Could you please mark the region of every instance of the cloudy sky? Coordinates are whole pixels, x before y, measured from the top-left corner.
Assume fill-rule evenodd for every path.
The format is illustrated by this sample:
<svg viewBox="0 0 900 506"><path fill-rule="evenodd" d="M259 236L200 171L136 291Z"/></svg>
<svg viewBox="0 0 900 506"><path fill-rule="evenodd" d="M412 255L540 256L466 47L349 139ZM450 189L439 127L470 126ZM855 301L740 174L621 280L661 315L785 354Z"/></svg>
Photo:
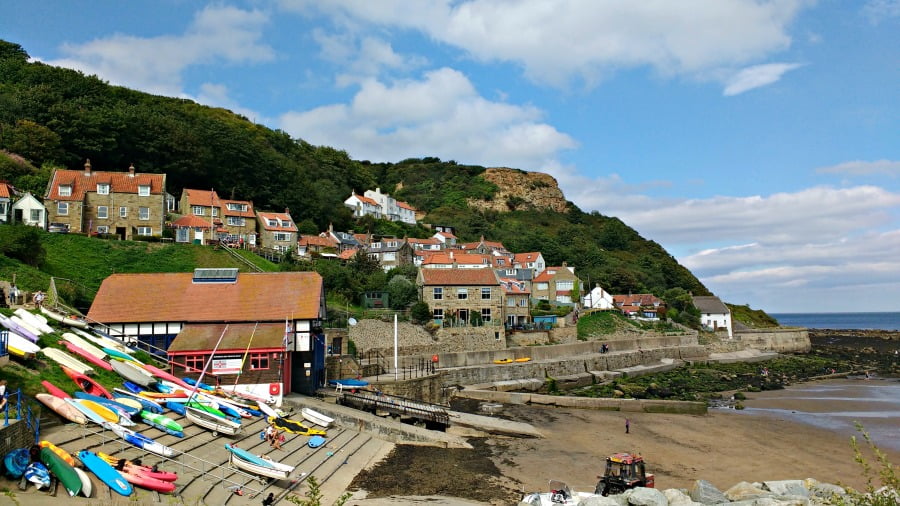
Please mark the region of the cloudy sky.
<svg viewBox="0 0 900 506"><path fill-rule="evenodd" d="M457 162L547 172L556 177L567 197L584 210L619 217L646 237L660 243L724 300L773 312L900 311L900 0L837 1L829 0L517 0L306 0L205 2L182 0L47 0L0 3L0 38L21 44L35 59L97 75L111 83L226 108L310 142L340 148L359 160L398 161L408 157L435 156Z"/></svg>

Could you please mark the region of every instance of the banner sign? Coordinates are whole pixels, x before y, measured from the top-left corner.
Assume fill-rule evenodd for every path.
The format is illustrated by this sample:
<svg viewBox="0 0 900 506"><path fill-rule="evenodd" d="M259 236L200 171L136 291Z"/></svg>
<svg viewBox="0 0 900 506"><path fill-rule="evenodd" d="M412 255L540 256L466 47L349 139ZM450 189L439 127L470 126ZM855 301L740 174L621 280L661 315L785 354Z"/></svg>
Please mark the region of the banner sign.
<svg viewBox="0 0 900 506"><path fill-rule="evenodd" d="M241 372L241 368L243 357L239 354L229 354L225 355L215 355L212 360L210 366L210 373L215 375L226 374L235 374Z"/></svg>

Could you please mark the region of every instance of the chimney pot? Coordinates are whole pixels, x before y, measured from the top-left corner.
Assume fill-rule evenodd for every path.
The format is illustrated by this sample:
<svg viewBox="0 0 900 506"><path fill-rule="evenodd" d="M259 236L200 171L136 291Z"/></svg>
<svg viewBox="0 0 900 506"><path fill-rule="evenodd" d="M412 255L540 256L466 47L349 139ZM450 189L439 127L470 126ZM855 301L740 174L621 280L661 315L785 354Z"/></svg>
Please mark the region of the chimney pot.
<svg viewBox="0 0 900 506"><path fill-rule="evenodd" d="M86 159L84 166L85 175L90 176L92 168L91 163L89 159Z"/></svg>
<svg viewBox="0 0 900 506"><path fill-rule="evenodd" d="M135 168L133 162L129 167L129 175L130 177L134 177L135 173Z"/></svg>

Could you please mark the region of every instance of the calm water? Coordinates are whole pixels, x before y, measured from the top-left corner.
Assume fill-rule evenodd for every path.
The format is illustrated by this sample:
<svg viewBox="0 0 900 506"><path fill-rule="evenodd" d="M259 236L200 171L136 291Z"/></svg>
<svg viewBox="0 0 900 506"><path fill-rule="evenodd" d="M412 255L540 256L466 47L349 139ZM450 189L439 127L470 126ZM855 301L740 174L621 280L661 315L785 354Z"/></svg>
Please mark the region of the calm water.
<svg viewBox="0 0 900 506"><path fill-rule="evenodd" d="M900 312L864 312L860 313L789 313L771 314L782 326L796 326L817 329L863 329L886 330L900 330Z"/></svg>
<svg viewBox="0 0 900 506"><path fill-rule="evenodd" d="M859 421L878 447L900 451L900 403L900 382L895 378L876 379L869 380L854 379L819 381L795 385L782 390L761 392L748 394L749 399L745 403L746 409L732 412L742 415L769 416L802 423L833 431L848 438L855 436L862 442L861 434L855 429L855 423Z"/></svg>

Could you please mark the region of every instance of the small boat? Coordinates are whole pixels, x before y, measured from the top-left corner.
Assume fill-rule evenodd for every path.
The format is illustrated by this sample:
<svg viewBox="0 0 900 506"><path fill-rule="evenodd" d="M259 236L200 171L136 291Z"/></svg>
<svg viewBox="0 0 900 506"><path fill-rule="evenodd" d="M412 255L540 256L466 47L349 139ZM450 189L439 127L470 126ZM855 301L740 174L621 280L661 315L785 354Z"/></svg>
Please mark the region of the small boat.
<svg viewBox="0 0 900 506"><path fill-rule="evenodd" d="M24 475L27 481L34 483L38 489L43 488L49 488L51 482L49 470L47 468L42 462L31 462L26 468Z"/></svg>
<svg viewBox="0 0 900 506"><path fill-rule="evenodd" d="M203 411L207 413L223 419L233 418L217 408L212 406L208 401L194 398L186 403L186 407L189 407L199 411Z"/></svg>
<svg viewBox="0 0 900 506"><path fill-rule="evenodd" d="M139 412L144 409L143 404L136 399L129 397L115 396L113 400L118 403L128 407Z"/></svg>
<svg viewBox="0 0 900 506"><path fill-rule="evenodd" d="M228 435L235 435L240 432L242 427L240 423L232 421L192 407L185 407L185 415L189 421L212 432L213 436L217 436L220 433Z"/></svg>
<svg viewBox="0 0 900 506"><path fill-rule="evenodd" d="M144 387L148 387L156 381L151 375L140 367L131 362L116 360L111 360L111 369L115 370L123 379L135 383Z"/></svg>
<svg viewBox="0 0 900 506"><path fill-rule="evenodd" d="M63 399L71 397L68 393L64 391L50 382L46 380L42 380L41 383L44 388L52 395Z"/></svg>
<svg viewBox="0 0 900 506"><path fill-rule="evenodd" d="M8 317L0 313L0 325L33 342L38 342L39 336L33 332L24 327L19 325L9 317Z"/></svg>
<svg viewBox="0 0 900 506"><path fill-rule="evenodd" d="M308 440L307 445L311 448L316 448L320 447L325 444L327 440L323 436L315 435Z"/></svg>
<svg viewBox="0 0 900 506"><path fill-rule="evenodd" d="M43 447L40 451L40 461L47 467L50 472L54 474L72 497L77 495L81 492L82 484L81 479L75 471L73 466L65 461L61 456L48 447Z"/></svg>
<svg viewBox="0 0 900 506"><path fill-rule="evenodd" d="M59 456L67 463L70 465L75 465L75 459L66 451L56 446L52 443L45 440L41 440L38 445L42 448L48 448Z"/></svg>
<svg viewBox="0 0 900 506"><path fill-rule="evenodd" d="M509 364L513 362L513 359L507 357L507 358L493 360L494 365L495 364Z"/></svg>
<svg viewBox="0 0 900 506"><path fill-rule="evenodd" d="M321 436L326 435L326 431L307 427L300 422L279 417L274 418L270 417L268 421L273 424L277 429L286 431L290 433L306 436L322 435Z"/></svg>
<svg viewBox="0 0 900 506"><path fill-rule="evenodd" d="M74 345L91 354L99 359L104 360L107 358L107 354L92 343L85 339L71 332L66 332L62 334L62 339Z"/></svg>
<svg viewBox="0 0 900 506"><path fill-rule="evenodd" d="M98 396L96 396L82 392L75 392L74 395L76 399L88 400L107 408L119 417L115 422L125 426L135 426L136 424L131 418L141 410L117 402L113 400Z"/></svg>
<svg viewBox="0 0 900 506"><path fill-rule="evenodd" d="M72 422L83 425L87 423L87 417L80 410L66 402L65 398L60 398L50 394L39 393L34 396L37 400L62 417Z"/></svg>
<svg viewBox="0 0 900 506"><path fill-rule="evenodd" d="M3 462L6 470L6 473L10 478L17 479L21 478L25 472L31 460L29 450L26 448L12 450L12 451L5 455Z"/></svg>
<svg viewBox="0 0 900 506"><path fill-rule="evenodd" d="M282 413L265 403L259 403L259 407L262 412L266 417L273 418L277 418L282 416Z"/></svg>
<svg viewBox="0 0 900 506"><path fill-rule="evenodd" d="M76 334L86 339L101 349L105 347L118 350L126 353L130 351L121 341L91 333L85 331L77 328L73 328L72 331Z"/></svg>
<svg viewBox="0 0 900 506"><path fill-rule="evenodd" d="M146 398L124 389L114 388L113 391L114 396L117 396L132 399L140 403L143 409L152 412L159 413L163 413L163 406L153 400Z"/></svg>
<svg viewBox="0 0 900 506"><path fill-rule="evenodd" d="M113 369L110 363L97 357L76 345L75 345L68 341L64 340L60 340L57 344L63 345L69 353L76 355L94 365L106 370L112 371Z"/></svg>
<svg viewBox="0 0 900 506"><path fill-rule="evenodd" d="M92 452L85 450L81 450L77 455L82 464L115 492L126 497L130 496L133 492L133 488L122 475L105 461Z"/></svg>
<svg viewBox="0 0 900 506"><path fill-rule="evenodd" d="M78 372L85 375L92 374L94 372L92 367L76 359L67 353L57 348L45 347L41 351L45 356L59 365Z"/></svg>
<svg viewBox="0 0 900 506"><path fill-rule="evenodd" d="M519 357L521 358L517 358L513 361L521 363L528 362L532 359L529 357Z"/></svg>
<svg viewBox="0 0 900 506"><path fill-rule="evenodd" d="M278 463L271 460L262 458L242 449L226 444L225 447L230 453L230 463L239 469L264 477L276 479L287 479L295 467Z"/></svg>
<svg viewBox="0 0 900 506"><path fill-rule="evenodd" d="M305 407L301 409L301 414L303 418L311 423L318 425L326 429L330 427L334 420L334 419L316 411L310 408Z"/></svg>
<svg viewBox="0 0 900 506"><path fill-rule="evenodd" d="M175 482L160 480L146 475L139 471L131 472L133 471L127 469L120 472L124 479L133 485L146 489L161 493L172 493L176 488Z"/></svg>
<svg viewBox="0 0 900 506"><path fill-rule="evenodd" d="M87 473L78 467L74 467L75 472L79 477L82 483L81 495L89 499L92 495L93 487L93 483Z"/></svg>
<svg viewBox="0 0 900 506"><path fill-rule="evenodd" d="M137 447L162 456L171 457L175 456L175 450L160 443L148 437L115 423L107 422L101 425L105 428L112 431L121 438L127 442Z"/></svg>
<svg viewBox="0 0 900 506"><path fill-rule="evenodd" d="M40 311L49 318L69 326L81 329L88 329L88 322L84 319L80 317L60 312L49 308L45 306L41 306Z"/></svg>
<svg viewBox="0 0 900 506"><path fill-rule="evenodd" d="M8 318L21 328L36 336L39 336L47 332L43 332L27 321L18 316L14 315Z"/></svg>
<svg viewBox="0 0 900 506"><path fill-rule="evenodd" d="M153 413L145 410L141 410L140 413L141 418L147 423L158 429L178 437L183 437L183 427L172 419L161 414Z"/></svg>
<svg viewBox="0 0 900 506"><path fill-rule="evenodd" d="M112 399L112 395L101 385L97 381L78 371L77 371L64 366L62 368L64 373L86 393L104 397L108 399Z"/></svg>
<svg viewBox="0 0 900 506"><path fill-rule="evenodd" d="M82 404L81 400L70 398L63 399L67 404L76 409L84 415L86 419L95 423L101 424L107 421L107 419L103 417L96 412Z"/></svg>
<svg viewBox="0 0 900 506"><path fill-rule="evenodd" d="M19 308L14 311L14 314L33 327L43 333L51 333L56 331L48 325L46 320L31 312L23 308Z"/></svg>
<svg viewBox="0 0 900 506"><path fill-rule="evenodd" d="M11 330L7 332L7 348L10 354L23 359L30 359L34 357L36 353L41 350L41 347L22 336Z"/></svg>
<svg viewBox="0 0 900 506"><path fill-rule="evenodd" d="M127 459L120 459L111 455L106 454L102 452L97 452L97 456L101 458L115 468L119 464L120 460L124 460L123 469L129 472L134 472L149 476L159 480L175 482L179 476L176 473L158 470L154 471L150 466L139 465Z"/></svg>
<svg viewBox="0 0 900 506"><path fill-rule="evenodd" d="M369 385L368 381L359 379L351 378L346 378L342 379L329 380L329 384L333 386L340 385L345 388L358 388L365 387Z"/></svg>
<svg viewBox="0 0 900 506"><path fill-rule="evenodd" d="M103 421L114 422L119 422L120 415L116 412L103 405L87 399L66 399L67 402L81 408L83 413L90 419L96 423L102 424ZM93 413L97 417L92 417L88 412Z"/></svg>
<svg viewBox="0 0 900 506"><path fill-rule="evenodd" d="M601 498L602 495L585 492L574 492L563 482L555 480L550 480L548 492L528 493L520 500L519 504L525 506L575 506L581 504L588 498Z"/></svg>
<svg viewBox="0 0 900 506"><path fill-rule="evenodd" d="M186 408L184 403L168 401L169 402L165 402L165 407L178 414L182 416L186 416Z"/></svg>
<svg viewBox="0 0 900 506"><path fill-rule="evenodd" d="M105 347L100 349L109 355L111 359L117 359L135 363L140 366L143 366L143 363L135 358L127 352L123 352L116 348L109 348Z"/></svg>

